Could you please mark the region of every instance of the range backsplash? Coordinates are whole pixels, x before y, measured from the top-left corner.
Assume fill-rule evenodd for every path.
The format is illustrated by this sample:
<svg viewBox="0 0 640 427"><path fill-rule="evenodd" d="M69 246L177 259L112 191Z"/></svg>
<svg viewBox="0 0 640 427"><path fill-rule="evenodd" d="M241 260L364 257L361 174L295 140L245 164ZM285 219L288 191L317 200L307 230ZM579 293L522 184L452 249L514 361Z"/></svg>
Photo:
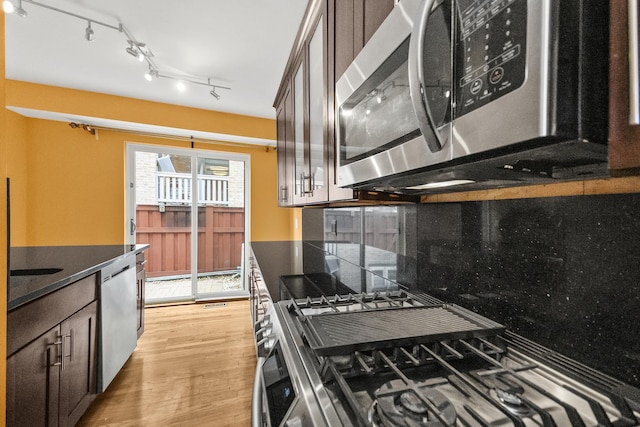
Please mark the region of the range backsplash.
<svg viewBox="0 0 640 427"><path fill-rule="evenodd" d="M383 248L397 265L394 275L398 281L411 289L426 292L445 301L458 304L504 324L513 331L636 387L640 387L640 194L528 199L400 206L396 208L399 245ZM366 231L367 219L382 213L388 223L389 207L368 207L361 210L365 225L357 224L362 233L341 233L340 224L336 233L336 215L358 216L354 208L310 209L303 210L303 239L316 245L338 238L343 243L360 244L365 255L373 241ZM367 258L364 254L359 260L368 269ZM359 262L355 256L350 262Z"/></svg>

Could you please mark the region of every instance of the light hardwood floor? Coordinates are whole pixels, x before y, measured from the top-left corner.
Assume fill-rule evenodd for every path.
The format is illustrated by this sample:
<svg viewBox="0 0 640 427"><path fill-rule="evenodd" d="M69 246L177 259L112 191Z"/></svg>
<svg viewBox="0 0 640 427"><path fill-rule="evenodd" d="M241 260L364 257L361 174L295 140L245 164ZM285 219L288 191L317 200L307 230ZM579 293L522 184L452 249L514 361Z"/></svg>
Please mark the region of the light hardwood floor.
<svg viewBox="0 0 640 427"><path fill-rule="evenodd" d="M194 304L146 308L145 330L134 353L104 393L98 397L77 426L249 426L252 387L255 371L256 360L248 300L237 301L226 301L227 306L215 306L207 309L205 304Z"/></svg>

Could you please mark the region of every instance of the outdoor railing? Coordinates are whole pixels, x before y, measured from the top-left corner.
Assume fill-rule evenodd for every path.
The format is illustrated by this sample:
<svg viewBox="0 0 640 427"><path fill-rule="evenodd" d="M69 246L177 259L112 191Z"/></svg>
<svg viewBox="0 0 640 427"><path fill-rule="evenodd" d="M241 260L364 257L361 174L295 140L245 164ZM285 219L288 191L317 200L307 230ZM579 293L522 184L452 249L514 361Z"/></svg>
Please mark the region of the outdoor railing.
<svg viewBox="0 0 640 427"><path fill-rule="evenodd" d="M192 202L192 181L191 174L163 172L157 172L157 198L159 203L172 204L188 204ZM229 205L228 187L229 181L229 176L221 176L199 175L197 179L198 197L197 204Z"/></svg>

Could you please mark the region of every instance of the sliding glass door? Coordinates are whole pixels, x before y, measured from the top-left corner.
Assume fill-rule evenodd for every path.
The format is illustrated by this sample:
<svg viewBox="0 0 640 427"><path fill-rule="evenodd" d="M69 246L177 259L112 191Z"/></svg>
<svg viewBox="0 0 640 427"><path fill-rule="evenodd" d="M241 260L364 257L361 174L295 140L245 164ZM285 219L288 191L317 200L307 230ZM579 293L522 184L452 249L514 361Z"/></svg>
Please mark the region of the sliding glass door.
<svg viewBox="0 0 640 427"><path fill-rule="evenodd" d="M188 150L129 144L127 148L127 205L128 243L147 243L151 245L147 253L147 270L146 301L152 303L230 297L246 295L242 280L243 248L248 239L248 208L249 156L201 150Z"/></svg>

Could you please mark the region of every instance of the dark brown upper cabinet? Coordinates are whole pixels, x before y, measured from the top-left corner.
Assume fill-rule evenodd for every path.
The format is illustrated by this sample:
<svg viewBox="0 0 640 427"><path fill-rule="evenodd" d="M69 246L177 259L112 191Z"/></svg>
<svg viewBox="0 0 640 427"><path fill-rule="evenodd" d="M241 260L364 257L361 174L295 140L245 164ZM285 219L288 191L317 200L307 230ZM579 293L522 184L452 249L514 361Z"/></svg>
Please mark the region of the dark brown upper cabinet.
<svg viewBox="0 0 640 427"><path fill-rule="evenodd" d="M277 118L278 184L278 202L280 206L300 206L358 200L360 192L337 187L334 128L334 96L335 82L348 66L392 9L394 0L311 0L302 21L274 104Z"/></svg>
<svg viewBox="0 0 640 427"><path fill-rule="evenodd" d="M326 125L328 112L327 97L327 82L328 78L327 61L327 25L325 1L311 1L302 22L276 99L278 152L278 202L280 206L296 206L310 204L325 203L329 200L327 167L328 163Z"/></svg>
<svg viewBox="0 0 640 427"><path fill-rule="evenodd" d="M335 82L339 79L360 51L372 36L394 7L394 0L334 0L330 2L335 9L333 14L335 25Z"/></svg>

